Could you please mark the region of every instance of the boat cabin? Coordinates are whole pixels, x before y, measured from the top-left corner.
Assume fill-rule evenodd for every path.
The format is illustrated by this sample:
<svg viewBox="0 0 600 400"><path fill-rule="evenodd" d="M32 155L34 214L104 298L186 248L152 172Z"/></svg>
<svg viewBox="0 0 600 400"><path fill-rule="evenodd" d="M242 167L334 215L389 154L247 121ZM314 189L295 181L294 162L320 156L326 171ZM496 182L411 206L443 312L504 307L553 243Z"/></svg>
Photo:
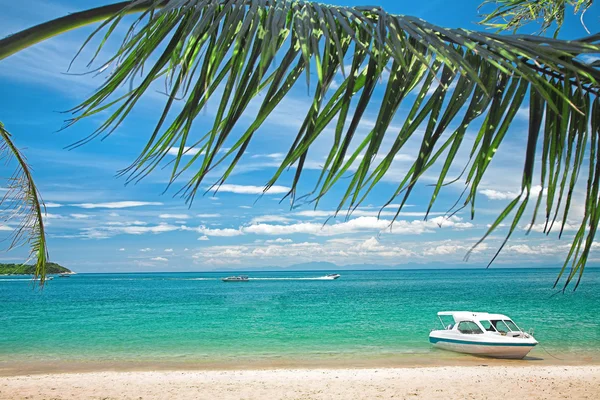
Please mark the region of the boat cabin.
<svg viewBox="0 0 600 400"><path fill-rule="evenodd" d="M445 330L456 330L463 334L482 334L486 332L496 333L505 336L519 336L524 332L508 317L501 314L496 314L461 311L456 312L450 311L444 312L438 312L438 317ZM442 317L452 317L453 323L447 324Z"/></svg>

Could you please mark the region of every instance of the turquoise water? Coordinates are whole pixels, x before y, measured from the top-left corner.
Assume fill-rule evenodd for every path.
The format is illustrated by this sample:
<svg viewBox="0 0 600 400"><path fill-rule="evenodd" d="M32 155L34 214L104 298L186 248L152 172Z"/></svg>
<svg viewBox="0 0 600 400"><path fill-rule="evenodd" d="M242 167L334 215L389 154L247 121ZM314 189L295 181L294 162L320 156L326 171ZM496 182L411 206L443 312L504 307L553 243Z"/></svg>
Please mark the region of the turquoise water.
<svg viewBox="0 0 600 400"><path fill-rule="evenodd" d="M244 283L224 283L219 280L223 273L83 274L51 280L42 292L31 290L31 281L23 277L0 277L0 360L55 360L224 362L248 359L308 358L313 359L342 358L392 358L410 354L436 356L441 351L432 350L427 338L430 329L439 327L436 312L442 310L490 311L508 314L524 329L534 328L536 337L547 350L576 358L600 353L600 270L587 270L582 286L575 292L555 295L551 287L558 271L550 269L479 269L475 270L348 271L335 281L300 279L322 276L325 272L249 272L250 278L263 278ZM537 348L534 354L543 358L544 354Z"/></svg>

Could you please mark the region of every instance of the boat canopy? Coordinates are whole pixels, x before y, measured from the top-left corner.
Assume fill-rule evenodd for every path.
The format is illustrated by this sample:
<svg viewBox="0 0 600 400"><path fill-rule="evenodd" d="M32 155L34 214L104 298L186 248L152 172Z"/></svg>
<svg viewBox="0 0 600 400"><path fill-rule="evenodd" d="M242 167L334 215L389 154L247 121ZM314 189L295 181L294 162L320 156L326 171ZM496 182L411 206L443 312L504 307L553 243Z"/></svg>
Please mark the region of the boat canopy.
<svg viewBox="0 0 600 400"><path fill-rule="evenodd" d="M462 321L470 321L477 320L475 321L488 320L511 320L510 318L504 315L500 314L492 314L484 312L458 311L445 311L436 313L439 316L452 316L456 324Z"/></svg>

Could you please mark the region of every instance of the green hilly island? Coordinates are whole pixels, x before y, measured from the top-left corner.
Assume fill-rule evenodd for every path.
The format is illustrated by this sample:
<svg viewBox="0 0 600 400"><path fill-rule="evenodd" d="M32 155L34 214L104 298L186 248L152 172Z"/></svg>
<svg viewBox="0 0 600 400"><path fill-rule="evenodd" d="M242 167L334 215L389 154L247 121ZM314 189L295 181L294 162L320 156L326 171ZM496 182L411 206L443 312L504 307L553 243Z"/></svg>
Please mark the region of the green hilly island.
<svg viewBox="0 0 600 400"><path fill-rule="evenodd" d="M0 275L33 275L35 272L35 265L14 264L10 264L0 263ZM49 262L46 266L47 275L48 274L71 273L72 271L56 263Z"/></svg>

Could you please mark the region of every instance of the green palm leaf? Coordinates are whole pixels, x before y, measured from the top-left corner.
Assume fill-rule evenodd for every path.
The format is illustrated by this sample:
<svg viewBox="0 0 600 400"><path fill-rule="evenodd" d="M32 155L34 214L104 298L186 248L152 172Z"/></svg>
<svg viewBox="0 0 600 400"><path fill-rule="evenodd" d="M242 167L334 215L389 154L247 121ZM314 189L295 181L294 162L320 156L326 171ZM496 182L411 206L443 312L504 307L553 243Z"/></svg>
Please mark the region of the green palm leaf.
<svg viewBox="0 0 600 400"><path fill-rule="evenodd" d="M546 191L545 218L546 232L550 232L561 214L564 227L582 168L588 163L586 212L565 264L572 263L564 287L583 272L598 223L598 189L600 178L597 146L600 69L585 62L587 56L600 54L600 34L573 41L523 35L506 35L443 28L414 17L388 14L379 7L341 7L294 0L138 0L122 3L118 12L105 20L92 36L105 32L96 51L97 56L127 13L140 12L118 50L99 66L100 70L112 66L112 72L98 90L74 109L67 126L92 115L108 112L107 120L74 147L111 134L122 123L145 93L162 79L166 88L164 108L145 148L131 166L120 172L130 182L139 180L164 163L171 167L171 184L184 174L191 177L179 191L191 203L210 173L220 166L224 172L214 187L226 181L267 118L304 74L313 100L295 139L265 189L275 184L286 169L295 168L290 194L292 203L300 198L296 193L309 152L329 124L335 125L334 139L314 190L301 198L316 203L352 171L337 210L354 210L389 171L394 159L422 125L426 128L413 164L388 202L401 196L399 213L422 175L439 162L442 167L428 209L432 208L456 159L469 125L481 124L466 165L462 165L465 188L457 204L458 209L470 206L473 217L479 185L497 151L502 151L501 146L521 104L529 100L530 123L521 193L500 215L487 234L512 215L507 241L518 227L531 197L539 142L542 146L540 184ZM379 81L388 79L373 129L363 138L356 134ZM203 132L192 128L194 120L211 99L219 101L214 122ZM234 128L257 96L264 98L249 127L239 135ZM391 131L392 121L403 104L411 110L398 132ZM0 41L0 59L11 54L19 38ZM540 192L531 218L534 222L543 197ZM167 157L173 147L180 148L174 160ZM184 154L194 148L195 155L184 162ZM390 148L382 146L385 137L393 139ZM342 79L335 90L331 83Z"/></svg>
<svg viewBox="0 0 600 400"><path fill-rule="evenodd" d="M35 260L35 270L34 281L43 287L46 277L46 265L48 257L43 218L44 206L33 180L30 168L25 158L13 143L11 135L5 130L4 125L0 121L0 157L8 166L16 160L16 166L13 175L8 178L4 194L0 201L2 221L15 229L8 239L9 243L9 250L22 245L28 245L30 249L30 259Z"/></svg>
<svg viewBox="0 0 600 400"><path fill-rule="evenodd" d="M544 33L555 24L556 27L554 36L556 37L564 22L567 6L570 6L575 14L581 13L581 22L586 30L583 17L588 8L592 6L593 0L485 0L480 8L484 7L490 3L496 4L496 8L488 14L484 14L481 24L501 30L511 30L516 31L529 23L536 21L540 22L540 33Z"/></svg>

